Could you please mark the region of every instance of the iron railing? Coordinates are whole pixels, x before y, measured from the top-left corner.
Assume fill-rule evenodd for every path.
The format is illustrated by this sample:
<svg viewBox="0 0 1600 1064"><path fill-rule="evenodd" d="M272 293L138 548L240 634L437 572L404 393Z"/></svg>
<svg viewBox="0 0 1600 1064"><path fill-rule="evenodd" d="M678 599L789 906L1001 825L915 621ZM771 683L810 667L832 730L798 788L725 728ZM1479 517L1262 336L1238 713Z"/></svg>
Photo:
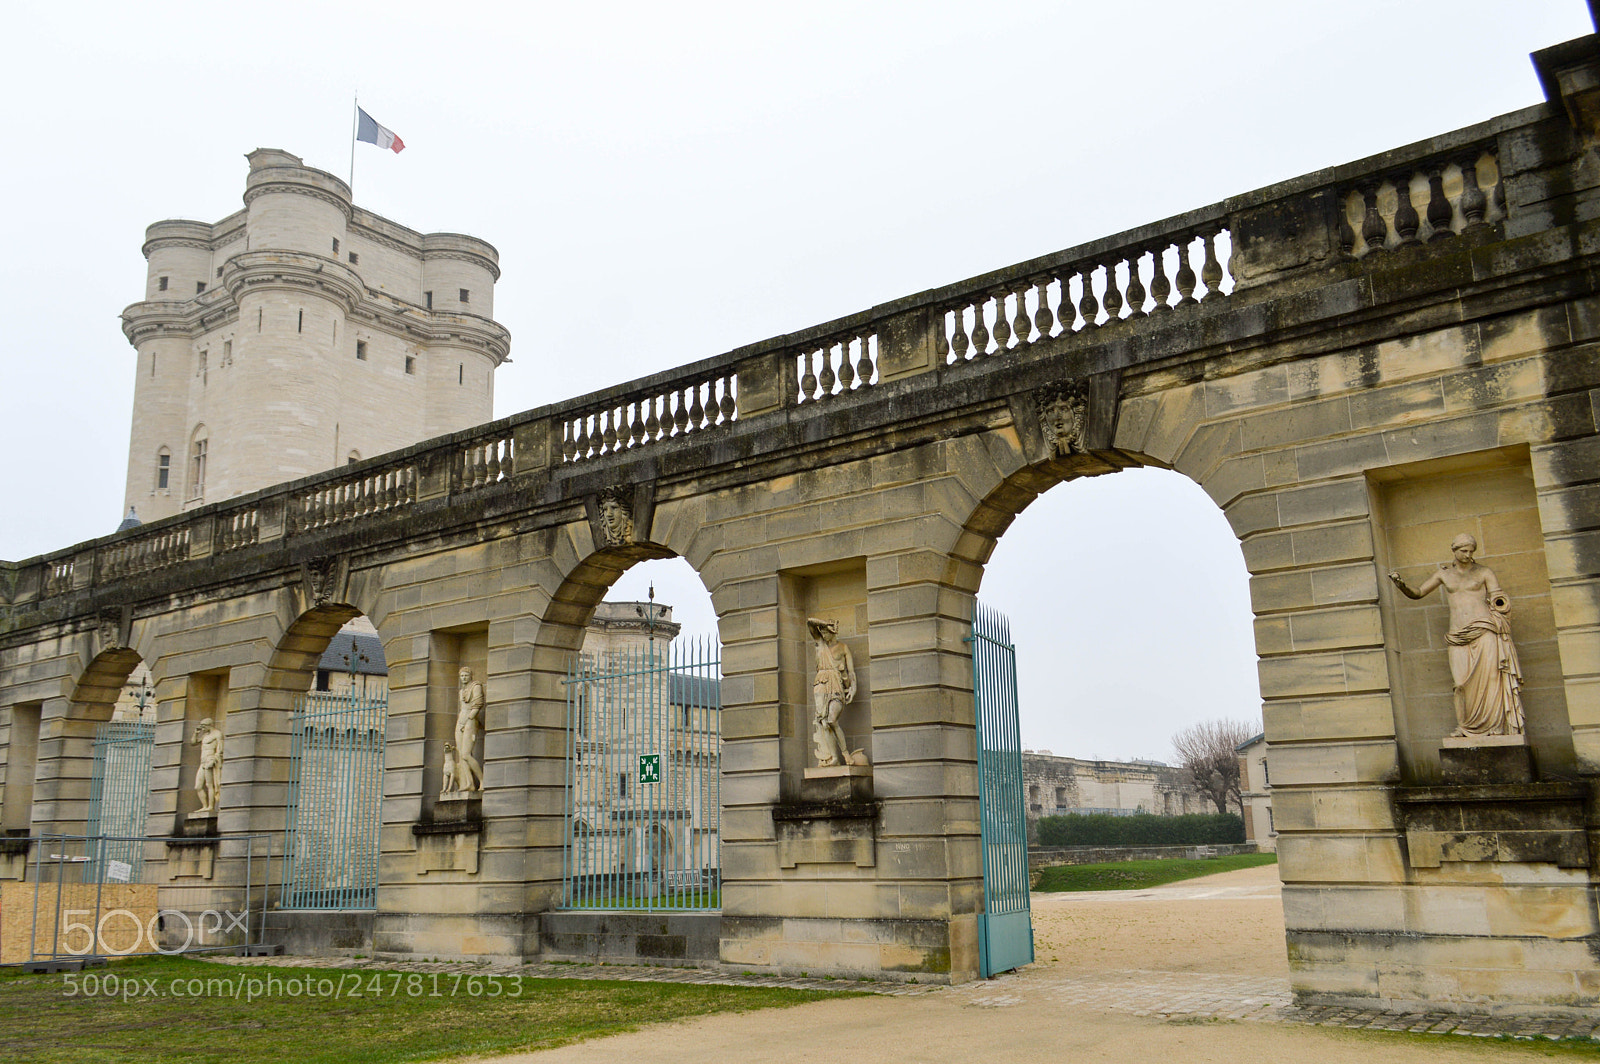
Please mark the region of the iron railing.
<svg viewBox="0 0 1600 1064"><path fill-rule="evenodd" d="M114 881L136 881L142 870L145 851L142 843L148 810L149 780L154 748L154 723L137 720L117 720L98 725L94 741L90 799L86 828L87 836L117 839L93 850L93 862L84 872L86 882L103 882L108 876Z"/></svg>
<svg viewBox="0 0 1600 1064"><path fill-rule="evenodd" d="M1007 618L975 601L969 638L972 650L981 841L984 883L984 911L979 920L980 964L984 978L1033 961L1026 823L1014 647Z"/></svg>
<svg viewBox="0 0 1600 1064"><path fill-rule="evenodd" d="M292 739L284 871L280 907L290 909L373 909L376 899L387 699L364 697L354 690L343 694L308 694L298 697L291 725Z"/></svg>
<svg viewBox="0 0 1600 1064"><path fill-rule="evenodd" d="M236 835L221 839L111 835L40 834L28 840L34 858L24 870L23 891L6 896L22 903L5 911L6 933L0 941L0 963L80 961L119 956L261 949L264 931L264 912L271 894L271 841L267 835ZM228 861L232 866L227 874L174 875L173 862L186 854L203 854L206 862ZM166 865L123 860L115 855L147 851L166 855Z"/></svg>
<svg viewBox="0 0 1600 1064"><path fill-rule="evenodd" d="M721 711L719 646L713 639L669 642L663 639L594 659L575 655L567 677L568 718L563 908L700 911L720 908L720 785Z"/></svg>

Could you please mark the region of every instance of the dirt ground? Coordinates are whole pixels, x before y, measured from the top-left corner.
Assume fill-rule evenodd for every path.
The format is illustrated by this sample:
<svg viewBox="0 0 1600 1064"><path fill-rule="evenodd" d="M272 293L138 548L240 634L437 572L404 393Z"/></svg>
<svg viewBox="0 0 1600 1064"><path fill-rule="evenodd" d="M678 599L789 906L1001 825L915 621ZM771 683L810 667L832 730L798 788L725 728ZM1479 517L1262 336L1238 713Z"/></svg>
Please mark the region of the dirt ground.
<svg viewBox="0 0 1600 1064"><path fill-rule="evenodd" d="M1279 1059L1367 1064L1526 1059L1519 1048L1457 1036L1413 1037L1258 1021L1164 1019L1155 1014L1181 996L1215 994L1256 1003L1258 1015L1287 1000L1287 972L1276 867L1266 866L1145 890L1033 896L1037 963L1015 974L916 996L851 998L746 1014L710 1016L542 1052L497 1058L497 1064L648 1064L696 1060L750 1064L846 1063L851 1064L913 1064L1143 1062L1197 1064Z"/></svg>

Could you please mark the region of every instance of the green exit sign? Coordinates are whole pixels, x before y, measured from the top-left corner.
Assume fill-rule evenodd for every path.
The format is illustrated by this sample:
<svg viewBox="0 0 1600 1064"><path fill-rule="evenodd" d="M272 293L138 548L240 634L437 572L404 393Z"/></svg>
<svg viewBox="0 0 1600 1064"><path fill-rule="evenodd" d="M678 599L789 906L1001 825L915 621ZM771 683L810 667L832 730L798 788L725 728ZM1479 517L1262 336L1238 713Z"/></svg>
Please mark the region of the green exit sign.
<svg viewBox="0 0 1600 1064"><path fill-rule="evenodd" d="M661 755L657 754L639 755L638 766L638 779L640 783L655 783L661 780Z"/></svg>

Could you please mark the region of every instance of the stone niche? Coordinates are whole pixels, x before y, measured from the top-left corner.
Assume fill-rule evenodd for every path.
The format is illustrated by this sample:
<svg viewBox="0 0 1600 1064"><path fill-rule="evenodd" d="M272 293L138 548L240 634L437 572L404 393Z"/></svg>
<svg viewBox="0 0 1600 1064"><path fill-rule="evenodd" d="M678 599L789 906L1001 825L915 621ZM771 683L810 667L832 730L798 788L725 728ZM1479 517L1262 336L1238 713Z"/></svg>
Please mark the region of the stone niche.
<svg viewBox="0 0 1600 1064"><path fill-rule="evenodd" d="M1527 448L1509 448L1369 473L1378 572L1396 570L1414 588L1451 558L1451 539L1464 532L1478 540L1477 561L1493 570L1511 602L1510 624L1521 667L1526 735L1453 738L1456 722L1446 640L1450 616L1444 595L1437 590L1418 602L1404 597L1379 576L1379 592L1402 772L1395 798L1413 881L1489 885L1540 882L1563 884L1589 867L1590 853L1584 818L1589 786L1572 778L1577 771L1560 664L1542 534Z"/></svg>
<svg viewBox="0 0 1600 1064"><path fill-rule="evenodd" d="M1568 775L1577 771L1562 675L1541 527L1527 448L1521 447L1482 452L1439 461L1391 467L1369 474L1380 604L1403 778L1408 784L1446 783L1440 751L1456 724L1447 651L1448 606L1440 591L1414 602L1399 594L1381 574L1396 569L1414 588L1451 557L1450 544L1455 535L1468 532L1478 541L1477 561L1493 570L1511 601L1510 623L1523 675L1522 690L1528 746L1541 776Z"/></svg>
<svg viewBox="0 0 1600 1064"><path fill-rule="evenodd" d="M416 872L420 875L446 871L472 874L478 871L479 845L483 825L482 792L443 794L445 743L454 741L456 720L459 708L459 670L471 669L474 680L487 686L487 630L481 626L475 629L440 631L431 634L423 744L422 789L418 819L412 829L416 855ZM473 756L483 762L483 738L481 733Z"/></svg>
<svg viewBox="0 0 1600 1064"><path fill-rule="evenodd" d="M879 806L873 799L872 766L872 691L870 650L867 627L866 560L849 559L826 565L789 570L781 573L779 602L780 800L773 812L779 867L793 868L800 864L849 864L858 867L874 867ZM850 649L856 680L856 696L839 717L850 750L864 752L868 765L819 767L813 750L813 687L816 674L816 655L807 623L808 617L838 622L837 641Z"/></svg>
<svg viewBox="0 0 1600 1064"><path fill-rule="evenodd" d="M201 799L194 786L200 760L200 747L195 741L201 721L209 719L223 737L222 783L225 791L232 768L236 772L246 764L237 757L230 763L227 713L228 709L229 673L226 669L191 674L186 678L183 705L183 744L180 751L176 815L173 836L183 838L215 838L218 834L217 810L200 811ZM180 874L209 876L209 863L204 872L192 871ZM218 796L219 807L227 800ZM191 856L201 859L197 849Z"/></svg>

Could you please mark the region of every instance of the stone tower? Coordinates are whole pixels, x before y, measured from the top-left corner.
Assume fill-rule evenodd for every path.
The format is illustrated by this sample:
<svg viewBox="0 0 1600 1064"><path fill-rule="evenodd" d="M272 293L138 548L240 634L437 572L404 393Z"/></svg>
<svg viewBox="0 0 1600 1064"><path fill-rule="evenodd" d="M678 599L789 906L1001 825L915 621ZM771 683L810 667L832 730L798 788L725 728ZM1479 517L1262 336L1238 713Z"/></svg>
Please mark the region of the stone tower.
<svg viewBox="0 0 1600 1064"><path fill-rule="evenodd" d="M494 371L509 355L509 333L491 318L499 254L488 242L455 233L420 234L353 205L347 183L281 150L258 149L250 154L243 209L214 224L184 220L160 221L148 227L143 252L149 264L145 298L123 311L124 333L137 350L137 377L125 501L146 522L492 420Z"/></svg>

